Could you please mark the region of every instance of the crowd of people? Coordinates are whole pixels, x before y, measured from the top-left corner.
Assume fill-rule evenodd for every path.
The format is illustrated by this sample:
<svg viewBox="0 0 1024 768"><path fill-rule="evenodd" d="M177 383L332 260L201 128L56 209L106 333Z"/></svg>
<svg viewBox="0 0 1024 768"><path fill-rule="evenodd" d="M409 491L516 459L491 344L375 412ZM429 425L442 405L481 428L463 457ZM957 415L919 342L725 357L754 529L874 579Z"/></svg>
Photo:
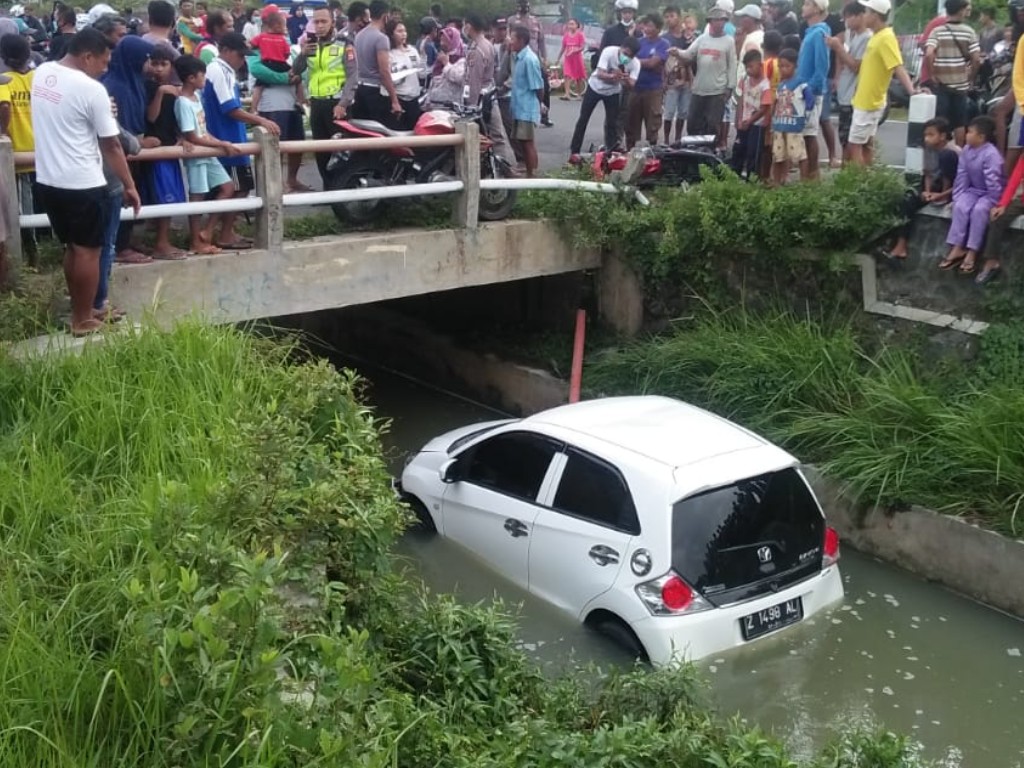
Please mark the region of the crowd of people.
<svg viewBox="0 0 1024 768"><path fill-rule="evenodd" d="M15 152L35 152L35 166L18 168L17 189L0 191L17 196L21 213L46 212L56 238L66 246L64 267L72 305L71 332L89 334L122 315L108 300L108 283L113 263L135 264L252 247L252 241L236 232L234 212L190 217L188 251L172 245L170 219L156 219L153 246L142 245L132 221L122 220L122 208L247 196L254 186L249 157L238 152L249 127L258 126L284 139L304 139L307 115L312 138L329 138L337 132L335 121L348 117L379 121L392 129L412 128L424 103L480 102L484 93L494 92L490 129L501 150L521 158L528 174L537 170L533 129L545 121L551 83L539 57L546 57L540 25L523 0L509 19L488 23L477 16L441 21L439 6L418 22L415 46L401 15L382 0L318 6L309 16L297 5L287 14L273 4L252 12L236 0L229 12L184 0L176 7L166 0L151 0L144 22L101 3L88 11L57 4L49 18L38 18L30 5L16 18L0 18L0 54L6 73L0 77L0 131L11 139ZM184 159L128 162L144 148L182 146ZM293 153L287 158L286 184L288 191L308 191L298 177L302 157ZM218 157L198 157L195 146L216 149ZM34 250L34 230L25 231L25 251ZM328 154L317 154L317 167L325 175ZM247 87L253 97L247 107L242 98Z"/></svg>
<svg viewBox="0 0 1024 768"><path fill-rule="evenodd" d="M832 167L873 163L874 141L887 110L890 85L895 79L907 94L928 93L935 95L935 117L924 130L924 171L920 186L908 193L901 209L907 221L926 204L953 204L947 254L938 262L941 270L957 269L983 286L1000 273L999 255L1009 225L1024 209L1024 202L1013 199L1023 180L1021 110L1024 105L1024 49L1017 47L1012 86L990 115L977 115L971 89L981 68L997 54L999 40L1013 46L1024 31L1024 0L1010 0L1011 26L997 26L991 8L982 13L980 32L970 25L971 0L946 0L944 13L929 23L918 40L924 62L915 80L905 67L899 42L890 25L891 0L852 0L837 13L830 13L828 0L803 0L798 16L787 0L767 0L735 10L732 0L718 0L706 15L704 31L698 35L696 18L671 5L637 19L637 0L616 0L617 22L604 31L570 145L570 164L578 163L586 129L598 103L605 109L604 147L631 150L642 138L651 144L679 141L683 134L712 136L737 173L775 186L786 183L794 166L803 180L817 178L820 169L819 148L823 141ZM886 255L896 261L907 258L909 226L901 227ZM830 118L833 103L838 109L837 127Z"/></svg>
<svg viewBox="0 0 1024 768"><path fill-rule="evenodd" d="M308 16L302 6L248 8L239 0L227 11L188 1L151 0L144 21L100 3L87 12L57 3L48 18L26 5L15 18L0 18L0 128L17 150L37 153L34 168L19 168L16 193L22 213L45 212L67 252L64 266L72 301L72 332L90 333L118 314L106 295L112 263L132 264L252 247L236 230L234 213L190 217L188 252L172 245L170 220L156 220L154 245L143 247L131 221L121 221L122 202L132 207L244 196L254 188L249 158L238 151L249 127L259 126L284 139L305 138L305 117L315 140L335 135L335 121L349 117L377 121L393 129L412 129L425 107L456 102L490 109L487 128L496 145L529 176L537 172L536 128L549 123L551 86L565 85L561 99L581 102L569 154L576 161L595 107L604 107L604 145L613 149L680 140L684 133L712 136L740 175L775 185L786 183L795 167L804 180L818 177L820 135L832 165L872 163L872 149L894 77L909 94L925 90L937 95L937 117L927 125L924 182L903 204L908 216L925 204L952 202L949 251L939 267L973 274L984 255L977 282L986 283L999 273L998 250L1008 222L1024 208L1013 197L1022 180L1020 104L1024 104L1024 57L1017 56L1013 89L990 117L969 114L968 87L1000 38L984 25L980 35L968 24L969 0L946 0L946 11L920 37L925 64L915 83L906 69L890 22L891 0L855 0L831 14L827 0L804 0L797 13L786 0L767 0L735 10L732 0L718 0L702 21L672 5L637 19L637 0L616 0L617 15L586 67L586 40L577 22L566 23L558 56L550 60L543 27L525 0L507 18L485 19L476 14L443 20L439 5L417 22L414 40L401 13L382 0L317 6ZM142 148L182 146L185 159L128 163ZM287 155L286 184L289 191L309 190L298 178L301 155ZM909 243L904 229L887 254L894 259L906 258ZM1015 32L1024 28L1024 0L1013 0ZM216 149L219 157L199 157L195 146ZM325 176L328 154L317 153L317 168ZM833 101L838 107L838 131L830 118Z"/></svg>

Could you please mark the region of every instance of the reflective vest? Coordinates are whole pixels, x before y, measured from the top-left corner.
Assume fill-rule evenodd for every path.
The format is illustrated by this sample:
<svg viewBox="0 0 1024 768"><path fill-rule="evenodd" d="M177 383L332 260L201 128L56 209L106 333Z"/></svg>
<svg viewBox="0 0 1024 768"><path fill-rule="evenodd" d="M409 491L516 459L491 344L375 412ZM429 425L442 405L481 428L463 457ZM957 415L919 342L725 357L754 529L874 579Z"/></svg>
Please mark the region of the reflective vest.
<svg viewBox="0 0 1024 768"><path fill-rule="evenodd" d="M334 98L339 95L346 81L345 62L347 56L351 56L354 60L354 48L342 41L337 40L328 45L319 45L316 54L308 58L310 72L308 86L308 90L310 98Z"/></svg>

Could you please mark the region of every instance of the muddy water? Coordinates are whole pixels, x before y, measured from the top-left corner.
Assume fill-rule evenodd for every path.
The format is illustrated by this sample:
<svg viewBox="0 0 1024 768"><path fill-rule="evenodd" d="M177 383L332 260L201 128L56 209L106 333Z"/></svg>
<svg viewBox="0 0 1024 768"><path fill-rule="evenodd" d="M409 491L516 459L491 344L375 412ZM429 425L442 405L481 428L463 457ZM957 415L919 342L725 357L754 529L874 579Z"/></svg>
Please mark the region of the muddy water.
<svg viewBox="0 0 1024 768"><path fill-rule="evenodd" d="M807 754L825 741L833 727L862 721L913 735L927 757L941 760L941 765L985 768L1024 767L1024 624L889 566L847 550L840 561L846 587L846 602L828 616L811 620L785 633L700 663L718 706L725 712L735 712L784 738L798 753ZM435 591L452 591L467 601L490 600L496 595L519 608L523 646L552 673L576 661L613 665L629 662L612 644L501 579L456 546L436 537L408 534L400 548L408 564ZM387 442L394 471L401 469L403 455L418 448L430 437L456 426L502 416L481 406L380 371L363 368L371 383L368 396L381 415L394 420Z"/></svg>

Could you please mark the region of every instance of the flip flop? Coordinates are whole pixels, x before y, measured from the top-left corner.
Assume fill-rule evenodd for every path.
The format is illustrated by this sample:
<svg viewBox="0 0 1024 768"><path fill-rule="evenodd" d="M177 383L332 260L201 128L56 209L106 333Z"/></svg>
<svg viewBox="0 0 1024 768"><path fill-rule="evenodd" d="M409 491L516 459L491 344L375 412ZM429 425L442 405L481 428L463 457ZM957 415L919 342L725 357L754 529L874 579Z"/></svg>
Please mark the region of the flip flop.
<svg viewBox="0 0 1024 768"><path fill-rule="evenodd" d="M952 269L963 261L966 257L966 252L965 254L951 258L948 256L939 263L938 268L941 270L948 270Z"/></svg>
<svg viewBox="0 0 1024 768"><path fill-rule="evenodd" d="M247 242L242 239L236 241L231 243L217 243L216 247L221 249L230 250L247 250L252 248L253 246L252 242Z"/></svg>
<svg viewBox="0 0 1024 768"><path fill-rule="evenodd" d="M192 249L191 253L195 255L215 255L223 252L220 247L213 245L205 245L199 248Z"/></svg>
<svg viewBox="0 0 1024 768"><path fill-rule="evenodd" d="M975 260L968 261L964 260L959 269L959 273L963 275L969 275L974 273L977 269L977 265Z"/></svg>
<svg viewBox="0 0 1024 768"><path fill-rule="evenodd" d="M133 265L140 264L148 264L152 262L152 258L136 251L127 251L125 256L116 256L114 262L117 264Z"/></svg>
<svg viewBox="0 0 1024 768"><path fill-rule="evenodd" d="M161 252L154 252L151 257L155 260L183 260L187 258L187 253L176 249L171 251L163 253Z"/></svg>
<svg viewBox="0 0 1024 768"><path fill-rule="evenodd" d="M996 265L996 266L985 268L979 273L975 279L975 283L978 285L983 285L991 281L998 276L1001 270L1001 265Z"/></svg>
<svg viewBox="0 0 1024 768"><path fill-rule="evenodd" d="M103 330L105 326L103 322L97 319L93 318L84 325L76 329L73 325L70 327L69 331L72 336L76 338L80 338L98 333Z"/></svg>

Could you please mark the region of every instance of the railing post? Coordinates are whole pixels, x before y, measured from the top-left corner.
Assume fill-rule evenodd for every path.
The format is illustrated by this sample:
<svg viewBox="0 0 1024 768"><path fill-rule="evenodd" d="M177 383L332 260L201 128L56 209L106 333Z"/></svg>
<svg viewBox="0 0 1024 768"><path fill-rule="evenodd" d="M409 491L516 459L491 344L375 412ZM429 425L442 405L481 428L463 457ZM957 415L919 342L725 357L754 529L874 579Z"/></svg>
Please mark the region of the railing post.
<svg viewBox="0 0 1024 768"><path fill-rule="evenodd" d="M460 228L475 229L478 223L480 168L480 138L478 126L473 122L457 123L457 132L464 138L463 145L455 147L456 169L458 177L464 184L464 189L455 197L454 212L454 225Z"/></svg>
<svg viewBox="0 0 1024 768"><path fill-rule="evenodd" d="M8 231L5 243L8 260L12 268L8 277L12 281L17 279L20 264L22 259L22 248L21 231L19 225L20 208L12 142L7 136L0 137L0 183L5 194L3 202L6 207L6 214L8 222Z"/></svg>
<svg viewBox="0 0 1024 768"><path fill-rule="evenodd" d="M261 127L256 127L253 132L254 138L259 148L259 153L254 156L256 193L263 201L262 208L258 211L255 244L257 248L280 252L283 246L284 238L284 223L282 159L278 137Z"/></svg>
<svg viewBox="0 0 1024 768"><path fill-rule="evenodd" d="M924 171L924 142L923 138L924 130L924 123L935 117L936 103L936 96L931 94L915 94L910 96L908 108L907 133L905 155L905 174L912 175L922 175Z"/></svg>

